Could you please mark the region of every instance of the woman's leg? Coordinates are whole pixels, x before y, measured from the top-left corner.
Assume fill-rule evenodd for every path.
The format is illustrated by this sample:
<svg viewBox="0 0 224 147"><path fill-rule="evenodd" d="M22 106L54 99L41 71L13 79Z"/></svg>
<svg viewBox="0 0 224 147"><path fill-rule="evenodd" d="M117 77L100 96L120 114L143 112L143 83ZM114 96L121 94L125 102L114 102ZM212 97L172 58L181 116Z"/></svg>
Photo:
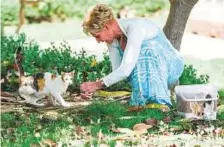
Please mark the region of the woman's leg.
<svg viewBox="0 0 224 147"><path fill-rule="evenodd" d="M130 101L130 105L144 105L148 103L154 103L165 104L171 106L170 95L168 88L167 79L168 81L168 72L167 65L165 61L155 47L155 46L152 47L153 44L156 43L156 40L150 40L148 41L144 41L142 45L142 48L140 53L139 58L133 71L128 79L132 87L132 96Z"/></svg>

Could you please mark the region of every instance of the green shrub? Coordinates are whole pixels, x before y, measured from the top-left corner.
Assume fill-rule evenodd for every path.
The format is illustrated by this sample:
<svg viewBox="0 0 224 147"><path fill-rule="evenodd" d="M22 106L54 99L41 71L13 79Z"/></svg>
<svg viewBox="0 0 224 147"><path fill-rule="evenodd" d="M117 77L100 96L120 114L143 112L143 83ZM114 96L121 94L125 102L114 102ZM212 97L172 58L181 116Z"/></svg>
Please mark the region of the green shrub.
<svg viewBox="0 0 224 147"><path fill-rule="evenodd" d="M194 65L185 65L184 68L184 70L180 78L180 85L184 85L197 84L205 84L209 82L209 76L207 75L198 75L197 70L192 66Z"/></svg>
<svg viewBox="0 0 224 147"><path fill-rule="evenodd" d="M111 72L111 66L108 55L104 54L103 60L98 62L96 60L96 56L90 55L92 56L87 56L87 53L83 50L79 52L73 52L70 47L66 42L61 43L59 47L56 47L53 42L50 48L44 50L40 49L39 45L32 41L31 42L27 42L25 34L21 34L17 36L2 37L1 48L1 53L2 51L1 58L1 76L6 77L8 71L13 69L14 59L14 55L18 46L22 47L23 61L23 68L27 75L32 75L39 72L44 72L61 73L61 71L67 72L70 71L75 71L74 84L71 86L73 90L79 91L79 86L82 82L89 81L94 81L103 77ZM120 83L118 83L107 89L109 90L113 88L114 89L129 89ZM11 84L17 82L17 86L18 88L18 80L11 80L16 77L14 76L9 80L13 83L5 83L9 86L9 90ZM5 90L8 90L8 88L4 89L5 87L1 87ZM12 88L15 90L17 88Z"/></svg>
<svg viewBox="0 0 224 147"><path fill-rule="evenodd" d="M1 76L5 77L10 69L12 69L14 62L14 54L17 48L21 45L24 58L23 63L23 67L25 72L30 75L40 72L44 72L61 73L61 71L75 71L74 83L71 87L71 90L79 91L79 85L84 82L89 81L94 81L101 78L105 76L111 72L111 64L109 58L109 56L105 53L103 57L103 60L99 61L96 60L96 56L88 56L84 49L79 52L75 52L71 50L70 46L66 42L62 42L58 48L52 43L51 47L47 49L40 49L39 45L33 41L29 42L26 40L26 36L23 34L16 36L2 37L1 48ZM197 70L191 65L185 65L184 71L180 79L180 85L193 84L198 84L207 83L210 77L206 75L197 75ZM124 80L105 89L108 90L131 90L130 86L126 80ZM5 85L9 88L1 87L5 90L10 88L10 86L17 82L13 89L15 90L18 85L18 81L15 77L11 77L11 83Z"/></svg>
<svg viewBox="0 0 224 147"><path fill-rule="evenodd" d="M18 14L19 8L18 4L14 3L13 4L9 4L9 2L2 2L1 9L1 26L3 22L4 25L16 25L18 22Z"/></svg>
<svg viewBox="0 0 224 147"><path fill-rule="evenodd" d="M147 16L147 15L155 12L165 8L167 7L169 2L166 0L146 0L148 1L142 0L122 0L124 1L116 0L76 0L44 0L46 1L42 1L35 5L31 6L26 6L25 9L25 16L29 24L30 23L39 23L42 21L48 21L59 20L63 21L67 18L75 17L78 18L83 18L86 12L90 6L94 6L98 3L104 3L109 5L112 7L115 14L119 12L120 9L125 7L126 6L127 6L132 9L136 10L138 16ZM12 1L3 1L2 4L2 12L1 10L2 18L2 22L3 22L8 25L14 25L18 23L18 19L19 5L18 1L14 0L10 0Z"/></svg>

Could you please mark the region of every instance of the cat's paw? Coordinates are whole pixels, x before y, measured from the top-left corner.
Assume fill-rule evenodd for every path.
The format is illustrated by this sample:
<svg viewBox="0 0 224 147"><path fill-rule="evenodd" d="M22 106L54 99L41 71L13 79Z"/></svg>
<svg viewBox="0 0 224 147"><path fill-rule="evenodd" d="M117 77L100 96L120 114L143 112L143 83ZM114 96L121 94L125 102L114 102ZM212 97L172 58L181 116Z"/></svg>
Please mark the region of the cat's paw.
<svg viewBox="0 0 224 147"><path fill-rule="evenodd" d="M71 107L71 104L67 102L65 102L61 104L63 105L61 106L66 107Z"/></svg>
<svg viewBox="0 0 224 147"><path fill-rule="evenodd" d="M54 101L53 104L53 106L61 106L59 105L61 104L56 101Z"/></svg>

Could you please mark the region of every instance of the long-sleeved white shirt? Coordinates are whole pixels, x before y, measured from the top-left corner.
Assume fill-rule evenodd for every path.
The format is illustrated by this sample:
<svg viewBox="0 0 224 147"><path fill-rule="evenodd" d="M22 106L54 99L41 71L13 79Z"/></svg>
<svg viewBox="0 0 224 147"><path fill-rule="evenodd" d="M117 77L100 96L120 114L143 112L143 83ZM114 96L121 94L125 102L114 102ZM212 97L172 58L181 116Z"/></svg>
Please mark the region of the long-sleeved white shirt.
<svg viewBox="0 0 224 147"><path fill-rule="evenodd" d="M139 18L132 18L130 19L123 19L117 20L118 23L122 31L127 38L127 43L124 52L123 58L122 59L120 55L118 49L121 46L116 38L112 43L113 44L108 44L108 46L109 54L112 65L112 72L108 75L102 78L102 79L104 83L107 87L127 78L131 73L134 68L139 56L143 40L154 37L157 34L158 28L153 22L147 19Z"/></svg>

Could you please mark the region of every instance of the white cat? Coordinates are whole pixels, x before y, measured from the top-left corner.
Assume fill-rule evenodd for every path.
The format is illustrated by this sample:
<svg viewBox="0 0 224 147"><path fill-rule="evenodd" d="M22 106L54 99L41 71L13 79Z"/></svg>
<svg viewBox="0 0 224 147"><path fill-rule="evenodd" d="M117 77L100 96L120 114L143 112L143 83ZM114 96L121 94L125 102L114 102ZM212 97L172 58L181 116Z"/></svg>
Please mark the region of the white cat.
<svg viewBox="0 0 224 147"><path fill-rule="evenodd" d="M39 73L33 76L29 76L27 77L21 76L21 83L19 89L20 96L24 98L27 104L28 103L37 106L44 106L44 104L37 103L37 101L47 96L52 97L53 104L55 105L57 104L53 101L56 100L61 106L66 107L70 107L70 104L63 99L62 94L64 94L66 91L68 87L68 86L72 84L72 80L74 76L74 72L64 73L63 73L60 75L55 75L47 72L45 73Z"/></svg>

